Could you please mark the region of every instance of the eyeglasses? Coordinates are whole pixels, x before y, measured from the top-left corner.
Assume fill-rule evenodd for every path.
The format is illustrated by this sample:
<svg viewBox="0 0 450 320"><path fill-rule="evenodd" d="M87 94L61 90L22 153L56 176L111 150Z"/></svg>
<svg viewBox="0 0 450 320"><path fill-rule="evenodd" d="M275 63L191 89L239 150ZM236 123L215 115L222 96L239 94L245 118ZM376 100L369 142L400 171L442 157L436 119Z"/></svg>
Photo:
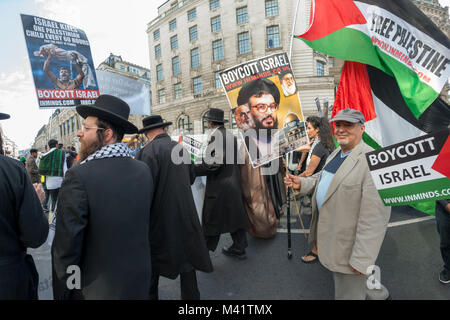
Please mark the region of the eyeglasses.
<svg viewBox="0 0 450 320"><path fill-rule="evenodd" d="M89 129L105 130L106 130L105 128L95 127L91 127L83 125L82 126L82 130L80 130L84 133L85 132Z"/></svg>
<svg viewBox="0 0 450 320"><path fill-rule="evenodd" d="M252 106L252 108L257 108L258 111L262 113L266 113L269 109L269 113L272 113L278 111L279 107L279 105L275 103L274 103L270 105L264 104L259 104L255 106Z"/></svg>

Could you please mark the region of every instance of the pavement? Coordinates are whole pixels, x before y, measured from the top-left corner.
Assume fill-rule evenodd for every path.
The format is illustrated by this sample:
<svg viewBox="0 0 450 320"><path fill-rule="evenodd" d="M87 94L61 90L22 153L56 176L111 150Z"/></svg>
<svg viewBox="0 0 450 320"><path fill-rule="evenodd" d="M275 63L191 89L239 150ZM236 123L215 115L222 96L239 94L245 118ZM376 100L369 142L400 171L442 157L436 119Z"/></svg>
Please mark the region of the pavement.
<svg viewBox="0 0 450 320"><path fill-rule="evenodd" d="M310 250L298 220L295 207L291 207L292 259L288 259L286 223L286 215L281 217L277 235L271 239L259 239L248 235L247 259L241 260L225 256L221 252L222 247L231 244L232 240L229 234L223 234L216 251L209 253L215 270L211 273L197 272L198 284L202 300L334 300L334 287L332 274L319 263L307 264L301 262L300 257ZM439 238L434 217L422 213L410 207L393 207L389 226L376 264L380 267L382 284L388 289L392 300L450 300L450 285L441 284L438 279L443 264L439 248ZM180 300L179 278L172 280L160 277L159 294L161 300ZM309 229L310 216L302 215L303 224Z"/></svg>

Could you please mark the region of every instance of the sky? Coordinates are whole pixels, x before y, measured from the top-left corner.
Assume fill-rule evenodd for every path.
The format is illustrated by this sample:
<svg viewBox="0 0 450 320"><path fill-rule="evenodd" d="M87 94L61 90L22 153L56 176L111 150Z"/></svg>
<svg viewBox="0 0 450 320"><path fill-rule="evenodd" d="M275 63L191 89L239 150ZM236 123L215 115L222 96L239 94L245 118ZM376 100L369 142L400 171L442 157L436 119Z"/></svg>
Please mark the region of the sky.
<svg viewBox="0 0 450 320"><path fill-rule="evenodd" d="M1 46L0 57L0 112L11 114L11 119L0 122L5 135L17 144L18 149L28 149L33 142L39 129L48 122L49 118L54 110L39 109L26 46L20 14L33 15L65 23L83 30L86 34L90 43L95 68L112 53L119 55L126 61L148 68L150 67L148 45L146 30L149 22L157 17L157 9L165 0L78 0L73 1L63 0L0 0L0 20L2 24L0 31Z"/></svg>
<svg viewBox="0 0 450 320"><path fill-rule="evenodd" d="M148 68L150 67L148 44L146 31L147 25L150 21L157 17L157 8L166 1L164 0L15 0L0 0L0 20L2 24L0 31L0 37L3 48L0 52L0 112L11 114L11 119L1 122L4 133L17 144L19 150L30 148L39 129L48 122L49 118L54 110L39 109L30 65L27 54L20 13L33 15L65 23L85 31L91 46L91 51L95 68L112 53L119 55L126 61ZM440 0L441 5L450 7L450 0Z"/></svg>

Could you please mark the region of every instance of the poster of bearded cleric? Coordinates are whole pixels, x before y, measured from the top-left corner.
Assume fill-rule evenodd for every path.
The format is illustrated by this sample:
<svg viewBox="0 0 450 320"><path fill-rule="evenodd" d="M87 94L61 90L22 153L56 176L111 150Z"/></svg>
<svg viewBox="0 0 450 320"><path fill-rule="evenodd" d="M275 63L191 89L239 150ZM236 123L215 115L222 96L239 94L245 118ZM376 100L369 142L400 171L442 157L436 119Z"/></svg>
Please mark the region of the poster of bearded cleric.
<svg viewBox="0 0 450 320"><path fill-rule="evenodd" d="M244 141L251 163L254 168L258 167L282 156L308 143L308 139L300 101L292 69L286 53L280 53L247 62L225 70L219 74L238 128L240 137Z"/></svg>
<svg viewBox="0 0 450 320"><path fill-rule="evenodd" d="M83 31L67 24L34 16L21 14L22 24L37 95L40 108L58 108L73 107L79 104L92 104L99 95L96 77L88 39Z"/></svg>

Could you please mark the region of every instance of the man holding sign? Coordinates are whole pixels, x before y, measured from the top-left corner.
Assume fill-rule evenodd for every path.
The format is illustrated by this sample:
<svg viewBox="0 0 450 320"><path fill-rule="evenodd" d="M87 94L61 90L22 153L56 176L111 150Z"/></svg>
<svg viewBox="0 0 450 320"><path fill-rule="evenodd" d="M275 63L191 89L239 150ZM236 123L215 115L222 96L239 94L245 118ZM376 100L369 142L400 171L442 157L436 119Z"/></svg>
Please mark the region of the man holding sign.
<svg viewBox="0 0 450 320"><path fill-rule="evenodd" d="M364 154L372 149L362 141L362 136L365 129L364 123L365 119L361 112L351 109L343 109L330 121L335 122L335 135L340 147L328 157L323 170L310 177L302 178L289 174L285 179L285 184L295 189L300 189L301 195L312 194L312 215L311 230L309 241L317 243L319 260L326 268L333 272L335 287L335 299L355 299L362 300L366 298L366 275L370 273L370 269L375 263L385 235L390 215L391 209L383 205L373 181ZM379 289L381 285L378 281Z"/></svg>
<svg viewBox="0 0 450 320"><path fill-rule="evenodd" d="M59 80L50 69L50 63L53 53L49 52L45 61L43 69L46 74L55 86L56 89L75 89L79 88L84 78L84 74L81 67L79 63L75 63L76 68L79 74L74 80L70 80L70 70L66 67L61 67L59 74L60 75ZM74 60L77 60L77 56L76 53L71 53Z"/></svg>

